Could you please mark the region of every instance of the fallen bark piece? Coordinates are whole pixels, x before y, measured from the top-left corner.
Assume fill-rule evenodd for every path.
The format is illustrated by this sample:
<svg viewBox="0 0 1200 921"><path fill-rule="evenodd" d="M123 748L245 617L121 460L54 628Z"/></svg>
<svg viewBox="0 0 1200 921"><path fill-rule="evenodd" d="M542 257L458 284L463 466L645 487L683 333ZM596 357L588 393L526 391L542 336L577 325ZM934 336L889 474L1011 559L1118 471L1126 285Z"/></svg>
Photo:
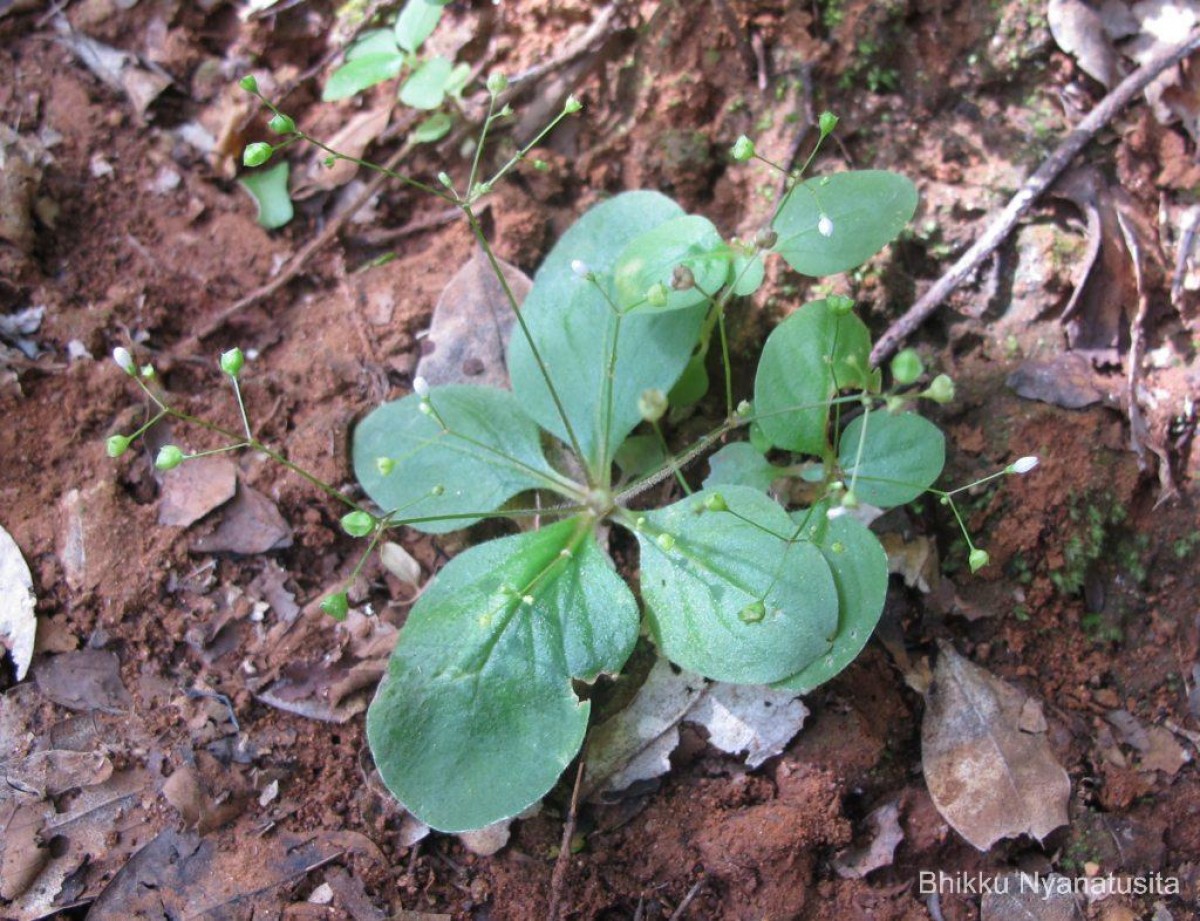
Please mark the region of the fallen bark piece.
<svg viewBox="0 0 1200 921"><path fill-rule="evenodd" d="M193 552L212 553L226 552L241 555L254 555L288 547L292 540L292 530L273 502L263 494L243 484L239 489L236 497L226 508L221 523L212 534L199 537L192 544Z"/></svg>

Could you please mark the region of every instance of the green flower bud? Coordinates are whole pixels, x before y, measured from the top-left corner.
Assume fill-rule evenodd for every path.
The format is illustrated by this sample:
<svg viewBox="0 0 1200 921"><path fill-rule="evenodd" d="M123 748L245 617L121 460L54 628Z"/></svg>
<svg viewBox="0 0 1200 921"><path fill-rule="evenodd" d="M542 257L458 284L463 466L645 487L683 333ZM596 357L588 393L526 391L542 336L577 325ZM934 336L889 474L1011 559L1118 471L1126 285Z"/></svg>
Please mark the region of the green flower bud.
<svg viewBox="0 0 1200 921"><path fill-rule="evenodd" d="M758 600L744 607L739 613L739 619L748 624L762 621L765 617L766 611L765 604L762 600Z"/></svg>
<svg viewBox="0 0 1200 921"><path fill-rule="evenodd" d="M828 136L834 131L839 121L839 117L829 111L825 111L819 116L818 123L819 130L822 137Z"/></svg>
<svg viewBox="0 0 1200 921"><path fill-rule="evenodd" d="M154 367L150 364L145 364L140 369L140 374L143 379L149 380L154 378L156 374Z"/></svg>
<svg viewBox="0 0 1200 921"><path fill-rule="evenodd" d="M338 158L334 155L330 155L323 159L323 165L328 169L332 169L336 163Z"/></svg>
<svg viewBox="0 0 1200 921"><path fill-rule="evenodd" d="M854 306L854 299L843 295L831 295L826 298L826 303L829 309L836 315L844 315L850 313Z"/></svg>
<svg viewBox="0 0 1200 921"><path fill-rule="evenodd" d="M955 386L953 381L948 375L940 374L935 378L921 395L937 403L944 404L951 402L955 396Z"/></svg>
<svg viewBox="0 0 1200 921"><path fill-rule="evenodd" d="M901 396L891 395L886 398L885 403L886 410L890 415L894 415L904 410L908 402L905 398Z"/></svg>
<svg viewBox="0 0 1200 921"><path fill-rule="evenodd" d="M740 417L746 417L752 414L753 410L753 406L751 402L747 400L741 400L738 404L735 410L735 414Z"/></svg>
<svg viewBox="0 0 1200 921"><path fill-rule="evenodd" d="M243 156L243 164L247 167L251 168L260 166L266 163L272 156L274 149L271 144L264 142L254 142L246 146Z"/></svg>
<svg viewBox="0 0 1200 921"><path fill-rule="evenodd" d="M453 189L453 183L451 178L447 172L443 171L437 174L437 181L445 187L449 189Z"/></svg>
<svg viewBox="0 0 1200 921"><path fill-rule="evenodd" d="M730 150L731 158L737 162L745 162L753 158L756 152L754 143L750 138L745 135L740 135Z"/></svg>
<svg viewBox="0 0 1200 921"><path fill-rule="evenodd" d="M768 227L760 229L756 234L755 239L755 247L760 250L770 250L775 246L778 240L778 234L773 228Z"/></svg>
<svg viewBox="0 0 1200 921"><path fill-rule="evenodd" d="M254 94L258 94L258 86L256 78L252 75L245 75L239 82L240 87L247 92Z"/></svg>
<svg viewBox="0 0 1200 921"><path fill-rule="evenodd" d="M136 367L131 354L126 348L119 346L112 351L112 357L114 361L122 371L132 376L136 371Z"/></svg>
<svg viewBox="0 0 1200 921"><path fill-rule="evenodd" d="M184 461L185 457L180 448L173 444L169 444L160 448L155 460L155 467L161 471L168 471L177 467Z"/></svg>
<svg viewBox="0 0 1200 921"><path fill-rule="evenodd" d="M489 92L493 96L498 95L508 88L509 82L505 74L499 71L494 71L487 78L486 85Z"/></svg>
<svg viewBox="0 0 1200 921"><path fill-rule="evenodd" d="M668 301L668 296L669 292L666 286L661 282L657 282L649 288L646 294L646 299L649 305L657 308L665 306Z"/></svg>
<svg viewBox="0 0 1200 921"><path fill-rule="evenodd" d="M669 552L675 547L676 541L675 537L668 533L660 533L655 540L657 545L665 552Z"/></svg>
<svg viewBox="0 0 1200 921"><path fill-rule="evenodd" d="M281 113L277 113L268 121L268 129L274 133L283 135L296 133L296 125L293 119L289 116Z"/></svg>
<svg viewBox="0 0 1200 921"><path fill-rule="evenodd" d="M496 118L506 118L510 117L515 113L510 104L505 104L496 114Z"/></svg>
<svg viewBox="0 0 1200 921"><path fill-rule="evenodd" d="M433 497L438 497L442 496L445 492L445 488L442 484L437 484L431 488L430 493Z"/></svg>
<svg viewBox="0 0 1200 921"><path fill-rule="evenodd" d="M896 384L907 385L914 383L924 371L924 365L918 353L912 348L901 350L891 361L891 371Z"/></svg>
<svg viewBox="0 0 1200 921"><path fill-rule="evenodd" d="M110 458L119 458L126 452L131 442L130 438L123 435L117 434L109 437L106 442L106 449L107 453Z"/></svg>
<svg viewBox="0 0 1200 921"><path fill-rule="evenodd" d="M852 490L847 490L841 500L841 505L845 508L850 509L854 509L858 508L860 504L854 491Z"/></svg>
<svg viewBox="0 0 1200 921"><path fill-rule="evenodd" d="M381 476L387 476L391 474L395 467L395 462L392 458L381 456L376 459L376 467Z"/></svg>
<svg viewBox="0 0 1200 921"><path fill-rule="evenodd" d="M728 511L728 506L726 501L722 494L718 493L713 493L705 499L704 505L709 511Z"/></svg>
<svg viewBox="0 0 1200 921"><path fill-rule="evenodd" d="M221 354L219 364L222 371L235 379L244 365L244 355L240 348L235 347Z"/></svg>
<svg viewBox="0 0 1200 921"><path fill-rule="evenodd" d="M348 614L349 608L348 595L344 591L333 594L327 597L319 604L322 611L336 621L340 622L345 620Z"/></svg>
<svg viewBox="0 0 1200 921"><path fill-rule="evenodd" d="M582 110L583 105L573 94L568 96L568 97L564 104L563 110L565 114L570 115L574 114Z"/></svg>
<svg viewBox="0 0 1200 921"><path fill-rule="evenodd" d="M984 549L974 548L969 555L969 565L972 573L976 573L990 562L990 556Z"/></svg>
<svg viewBox="0 0 1200 921"><path fill-rule="evenodd" d="M352 537L365 537L375 529L376 519L365 511L357 510L349 513L342 517L340 524L344 531Z"/></svg>
<svg viewBox="0 0 1200 921"><path fill-rule="evenodd" d="M653 423L659 421L667 411L669 405L667 396L663 391L656 388L651 388L643 391L638 401L638 410L643 420Z"/></svg>
<svg viewBox="0 0 1200 921"><path fill-rule="evenodd" d="M533 168L537 171L542 172L548 172L550 169L550 164L543 159L537 158L532 161Z"/></svg>

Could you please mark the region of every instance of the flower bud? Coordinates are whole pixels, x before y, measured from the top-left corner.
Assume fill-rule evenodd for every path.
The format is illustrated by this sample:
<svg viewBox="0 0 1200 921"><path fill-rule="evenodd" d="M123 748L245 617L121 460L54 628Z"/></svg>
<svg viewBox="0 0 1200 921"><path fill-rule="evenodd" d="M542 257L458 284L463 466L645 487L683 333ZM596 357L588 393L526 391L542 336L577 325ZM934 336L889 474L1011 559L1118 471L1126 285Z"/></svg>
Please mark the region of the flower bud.
<svg viewBox="0 0 1200 921"><path fill-rule="evenodd" d="M1023 475L1031 471L1037 467L1040 459L1036 456L1026 456L1020 458L1012 464L1007 467L1006 471L1011 474Z"/></svg>
<svg viewBox="0 0 1200 921"><path fill-rule="evenodd" d="M258 86L256 78L252 75L245 75L239 82L239 86L245 91L256 95L258 91Z"/></svg>
<svg viewBox="0 0 1200 921"><path fill-rule="evenodd" d="M487 78L486 85L489 93L494 96L498 95L506 90L509 84L508 79L504 73L499 71L493 71Z"/></svg>
<svg viewBox="0 0 1200 921"><path fill-rule="evenodd" d="M671 285L672 289L679 291L688 290L695 287L695 281L694 274L688 266L681 264L674 267L672 274Z"/></svg>
<svg viewBox="0 0 1200 921"><path fill-rule="evenodd" d="M322 611L336 621L344 621L348 615L349 607L348 597L347 593L343 591L329 596L320 603L320 607Z"/></svg>
<svg viewBox="0 0 1200 921"><path fill-rule="evenodd" d="M268 121L268 129L274 133L283 135L296 133L296 125L293 119L289 116L282 113L277 113Z"/></svg>
<svg viewBox="0 0 1200 921"><path fill-rule="evenodd" d="M891 361L891 370L893 378L897 384L904 385L912 384L920 377L924 370L923 363L918 353L912 348L901 350Z"/></svg>
<svg viewBox="0 0 1200 921"><path fill-rule="evenodd" d="M271 144L264 142L254 142L246 146L243 156L243 164L247 167L251 168L260 166L266 163L272 156L274 149Z"/></svg>
<svg viewBox="0 0 1200 921"><path fill-rule="evenodd" d="M150 364L146 364L140 367L140 376L146 380L150 380L154 378L156 374L155 368Z"/></svg>
<svg viewBox="0 0 1200 921"><path fill-rule="evenodd" d="M543 159L537 158L532 161L533 168L537 171L542 172L548 172L550 169L550 164Z"/></svg>
<svg viewBox="0 0 1200 921"><path fill-rule="evenodd" d="M121 434L116 434L109 437L106 442L106 449L107 453L110 458L119 458L126 452L131 442L130 438Z"/></svg>
<svg viewBox="0 0 1200 921"><path fill-rule="evenodd" d="M757 623L761 621L765 618L766 611L765 604L761 599L748 605L741 610L738 615L739 619L746 623Z"/></svg>
<svg viewBox="0 0 1200 921"><path fill-rule="evenodd" d="M826 303L831 312L837 315L844 315L850 313L854 306L854 300L848 296L842 295L831 295L826 298Z"/></svg>
<svg viewBox="0 0 1200 921"><path fill-rule="evenodd" d="M921 395L937 403L944 404L951 402L955 396L955 386L953 381L948 375L940 374L935 378Z"/></svg>
<svg viewBox="0 0 1200 921"><path fill-rule="evenodd" d="M430 494L435 497L439 497L443 495L445 491L445 486L438 484L431 487Z"/></svg>
<svg viewBox="0 0 1200 921"><path fill-rule="evenodd" d="M737 162L745 162L753 158L756 152L754 143L750 138L745 135L740 135L731 148L730 153L733 160Z"/></svg>
<svg viewBox="0 0 1200 921"><path fill-rule="evenodd" d="M659 548L666 552L670 552L675 546L676 540L673 535L663 532L656 537L655 541Z"/></svg>
<svg viewBox="0 0 1200 921"><path fill-rule="evenodd" d="M976 573L990 562L990 557L986 550L975 548L969 553L969 565L972 573Z"/></svg>
<svg viewBox="0 0 1200 921"><path fill-rule="evenodd" d="M423 399L427 399L430 394L430 387L426 379L422 376L418 376L413 379L413 392Z"/></svg>
<svg viewBox="0 0 1200 921"><path fill-rule="evenodd" d="M376 459L376 468L380 475L385 477L391 474L395 467L395 462L391 457L381 456Z"/></svg>
<svg viewBox="0 0 1200 921"><path fill-rule="evenodd" d="M571 261L570 266L572 273L577 277L584 280L590 280L592 272L589 266L581 260L576 259Z"/></svg>
<svg viewBox="0 0 1200 921"><path fill-rule="evenodd" d="M342 517L340 524L344 531L352 537L363 537L369 534L374 530L376 522L375 518L367 512L360 510L355 510Z"/></svg>
<svg viewBox="0 0 1200 921"><path fill-rule="evenodd" d="M660 308L667 305L669 292L666 286L661 282L657 282L649 288L646 294L646 299L649 305L653 307Z"/></svg>
<svg viewBox="0 0 1200 921"><path fill-rule="evenodd" d="M854 509L858 508L860 503L854 491L848 489L842 497L841 504L845 509Z"/></svg>
<svg viewBox="0 0 1200 921"><path fill-rule="evenodd" d="M760 250L770 250L775 246L778 240L778 233L772 228L766 227L761 229L756 233L755 240L755 246Z"/></svg>
<svg viewBox="0 0 1200 921"><path fill-rule="evenodd" d="M563 111L565 114L570 115L574 114L582 110L583 106L581 102L573 95L569 95L564 104Z"/></svg>
<svg viewBox="0 0 1200 921"><path fill-rule="evenodd" d="M444 171L442 171L437 174L437 180L440 184L449 189L453 189L453 183L451 177Z"/></svg>
<svg viewBox="0 0 1200 921"><path fill-rule="evenodd" d="M735 409L735 414L740 417L748 417L753 411L753 404L747 400L741 400Z"/></svg>
<svg viewBox="0 0 1200 921"><path fill-rule="evenodd" d="M710 511L727 511L728 507L727 503L723 495L719 493L713 493L705 499L704 507Z"/></svg>
<svg viewBox="0 0 1200 921"><path fill-rule="evenodd" d="M643 420L653 423L658 422L665 413L668 407L668 397L663 391L656 388L651 388L643 391L638 401L638 410Z"/></svg>
<svg viewBox="0 0 1200 921"><path fill-rule="evenodd" d="M117 346L112 353L112 357L115 363L127 374L134 375L136 371L133 359L131 354L125 347Z"/></svg>
<svg viewBox="0 0 1200 921"><path fill-rule="evenodd" d="M839 117L829 111L825 111L819 116L818 123L819 130L822 137L828 136L834 131L839 121Z"/></svg>
<svg viewBox="0 0 1200 921"><path fill-rule="evenodd" d="M240 348L235 347L223 353L220 357L219 365L222 371L235 379L244 365L244 355Z"/></svg>
<svg viewBox="0 0 1200 921"><path fill-rule="evenodd" d="M833 234L834 226L832 221L827 214L822 213L819 217L817 227L818 231L822 237L830 238Z"/></svg>
<svg viewBox="0 0 1200 921"><path fill-rule="evenodd" d="M177 467L182 463L185 457L180 448L173 444L169 444L160 448L155 460L155 467L161 471L168 471Z"/></svg>

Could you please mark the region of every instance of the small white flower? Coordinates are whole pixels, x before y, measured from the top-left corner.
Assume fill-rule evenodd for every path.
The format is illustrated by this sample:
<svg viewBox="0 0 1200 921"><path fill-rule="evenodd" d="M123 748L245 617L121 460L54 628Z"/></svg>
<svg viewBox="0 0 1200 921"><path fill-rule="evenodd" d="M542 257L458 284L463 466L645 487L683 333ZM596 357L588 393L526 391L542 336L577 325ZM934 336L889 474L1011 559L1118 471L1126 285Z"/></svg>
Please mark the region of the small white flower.
<svg viewBox="0 0 1200 921"><path fill-rule="evenodd" d="M579 278L586 280L591 273L589 266L581 260L575 259L570 264L571 271Z"/></svg>
<svg viewBox="0 0 1200 921"><path fill-rule="evenodd" d="M126 348L118 346L112 351L112 357L115 363L124 371L131 374L134 373L134 362L131 354Z"/></svg>
<svg viewBox="0 0 1200 921"><path fill-rule="evenodd" d="M825 214L820 214L817 226L818 231L822 236L827 238L832 236L834 228L832 220Z"/></svg>
<svg viewBox="0 0 1200 921"><path fill-rule="evenodd" d="M417 395L423 399L428 399L430 392L430 387L426 379L421 376L416 376L413 381L413 390Z"/></svg>
<svg viewBox="0 0 1200 921"><path fill-rule="evenodd" d="M1036 456L1026 456L1020 458L1008 467L1008 471L1014 474L1024 474L1030 472L1038 466L1040 459Z"/></svg>
<svg viewBox="0 0 1200 921"><path fill-rule="evenodd" d="M836 519L848 514L848 508L842 505L838 505L830 508L826 511L827 519L832 520Z"/></svg>

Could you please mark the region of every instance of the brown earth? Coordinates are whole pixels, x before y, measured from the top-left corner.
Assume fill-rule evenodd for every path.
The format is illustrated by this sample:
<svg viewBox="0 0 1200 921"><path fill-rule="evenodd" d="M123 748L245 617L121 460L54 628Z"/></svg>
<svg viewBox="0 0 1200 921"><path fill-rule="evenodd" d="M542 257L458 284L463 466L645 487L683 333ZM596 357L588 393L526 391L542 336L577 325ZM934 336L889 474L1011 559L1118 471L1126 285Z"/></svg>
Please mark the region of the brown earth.
<svg viewBox="0 0 1200 921"><path fill-rule="evenodd" d="M159 833L180 832L175 848L226 856L226 906L207 917L524 919L544 917L570 788L567 780L495 857L474 856L453 836L406 844L401 814L372 777L360 713L378 661L413 600L413 590L370 562L351 599L379 613L336 628L314 606L356 564L358 549L336 526L340 510L311 486L260 457L237 457L238 483L264 497L252 526L269 529L277 508L291 535L266 553L204 552L226 513L215 511L186 529L157 523L165 484L150 462L168 434L157 429L117 462L105 457L105 436L140 425L145 407L107 355L118 345L161 367L163 386L187 412L236 428L238 415L213 359L235 343L249 352L245 397L261 439L328 482L353 490L346 441L355 419L381 401L407 392L435 300L473 248L467 230L403 187L389 187L291 282L197 343L187 337L274 275L336 212L337 192L306 199L287 228L268 234L233 179L242 142L266 137L263 120L234 86L251 69L266 89L297 83L283 107L314 135L332 135L359 103L325 104L308 72L327 73L334 3L284 3L248 21L228 2L86 0L54 5L0 3L0 106L6 126L39 147L33 195L23 198L31 246L0 238L0 310L45 307L34 359L6 350L0 519L29 561L38 598L39 651L26 682L3 679L5 728L28 747L100 752L110 773L66 786L53 804L61 816L99 789L120 805L113 817L80 819L103 831L90 850L70 836L22 838L31 812L0 814L5 834L61 868L60 917L181 917L116 888L115 874ZM972 579L954 523L935 506L907 515L894 530L935 542L944 575L928 596L894 579L881 636L851 668L807 700L813 716L785 753L752 772L687 728L671 775L615 805L584 807L562 892L564 919L978 919L979 897L949 894L931 906L916 886L921 870L1161 873L1181 881L1178 897L1113 898L1089 907L1091 918L1200 918L1200 790L1196 783L1200 625L1195 557L1199 536L1185 399L1196 394L1197 293L1169 305L1170 260L1151 293L1148 350L1170 353L1146 372L1148 443L1169 455L1181 496L1166 496L1152 452L1141 471L1120 401L1072 411L1017 397L1004 383L1023 358L1056 352L1060 312L1077 281L1060 240L1081 248L1078 218L1049 200L1030 219L1061 243L1006 246L1000 269L956 294L912 343L958 382L960 400L938 414L952 437L947 482L967 482L1029 453L1042 457L1036 473L966 498L967 521L994 562ZM620 4L604 38L515 97L518 134L575 91L588 109L539 149L551 172L523 169L493 197L496 251L530 273L571 220L603 194L657 187L729 233L752 234L768 217L779 180L765 167L731 165L725 151L744 132L776 161L803 162L813 112L837 111L842 127L817 169L842 163L902 171L923 189L914 231L868 268L825 285L854 294L879 331L966 246L1071 121L1057 100L1080 95L1085 109L1103 92L1052 44L1041 3L653 2ZM1073 780L1072 824L1040 844L1023 838L977 853L941 819L921 779L921 697L904 683L941 639L1044 702L1053 749ZM515 74L568 48L604 8L587 2L452 3L444 26L471 65ZM1124 113L1086 154L1153 227L1165 203L1187 203L1194 145L1180 127L1158 125L1141 104ZM89 37L135 54L171 85L146 107L96 78L56 36L55 15ZM904 838L893 858L862 879L841 879L832 859L869 836L863 819L885 801L898 801ZM1148 726L1178 726L1191 761L1175 771L1146 769L1103 718L1123 709ZM734 321L743 363L771 323L813 290L798 276L774 270L764 293ZM68 689L84 680L79 650L115 652L120 674L73 706L62 703L50 663L63 658ZM403 533L399 538L429 575L465 542ZM403 169L420 178L465 167L450 142L414 153ZM169 436L196 451L218 442L178 424ZM219 143L205 152L188 140L197 122ZM1111 368L1100 382L1120 396L1124 377ZM397 140L382 139L369 154L383 161ZM0 917L22 917L5 890ZM2 881L20 877L9 848Z"/></svg>

